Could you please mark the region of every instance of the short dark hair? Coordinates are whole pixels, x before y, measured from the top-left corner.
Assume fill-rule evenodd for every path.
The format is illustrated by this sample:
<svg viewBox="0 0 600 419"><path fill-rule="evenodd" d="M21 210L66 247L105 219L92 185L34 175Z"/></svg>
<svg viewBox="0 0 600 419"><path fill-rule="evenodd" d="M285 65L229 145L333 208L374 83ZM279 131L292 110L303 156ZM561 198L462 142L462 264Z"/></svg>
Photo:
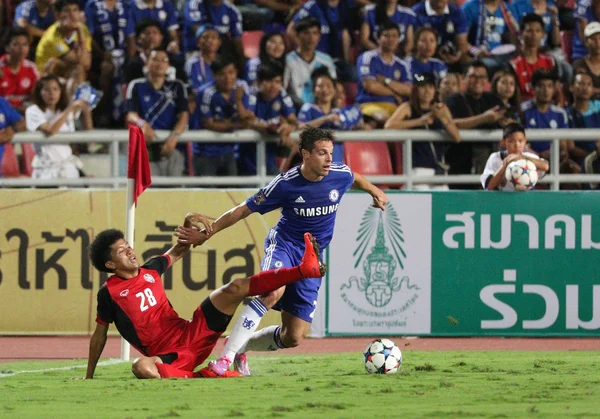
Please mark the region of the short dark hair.
<svg viewBox="0 0 600 419"><path fill-rule="evenodd" d="M277 77L283 77L284 70L282 66L275 62L267 64L262 62L258 67L257 72L257 82L273 80Z"/></svg>
<svg viewBox="0 0 600 419"><path fill-rule="evenodd" d="M234 60L230 55L226 54L220 54L222 55L217 55L213 61L210 66L211 71L215 74L216 74L220 72L226 67L230 65L234 65L235 67L235 62Z"/></svg>
<svg viewBox="0 0 600 419"><path fill-rule="evenodd" d="M46 111L47 107L41 95L41 91L48 82L55 81L59 86L61 90L61 95L56 107L57 111L62 111L66 109L69 103L69 99L66 92L66 87L62 84L57 76L53 74L51 74L40 78L36 83L32 98L33 103L37 105L42 111Z"/></svg>
<svg viewBox="0 0 600 419"><path fill-rule="evenodd" d="M535 13L531 13L527 14L521 19L520 24L520 32L524 31L526 25L532 23L539 23L542 29L544 29L544 22L541 16Z"/></svg>
<svg viewBox="0 0 600 419"><path fill-rule="evenodd" d="M420 35L426 32L429 32L433 34L436 40L436 44L438 44L438 36L437 32L433 27L429 26L422 26L415 32L414 36L415 44L418 39L419 39Z"/></svg>
<svg viewBox="0 0 600 419"><path fill-rule="evenodd" d="M478 59L471 61L468 65L466 69L466 71L467 73L470 68L484 68L488 74L489 74L488 70L484 62Z"/></svg>
<svg viewBox="0 0 600 419"><path fill-rule="evenodd" d="M61 12L63 8L69 5L77 5L77 7L81 10L80 0L57 0L54 6L56 12Z"/></svg>
<svg viewBox="0 0 600 419"><path fill-rule="evenodd" d="M302 32L312 27L317 27L320 29L321 25L319 20L315 17L311 16L307 16L295 22L294 27L295 31L298 33Z"/></svg>
<svg viewBox="0 0 600 419"><path fill-rule="evenodd" d="M150 27L154 27L158 28L162 35L164 36L164 33L162 28L159 22L153 19L144 19L142 20L136 24L135 29L135 37L138 38L141 34L143 32L148 28Z"/></svg>
<svg viewBox="0 0 600 419"><path fill-rule="evenodd" d="M314 148L315 143L319 141L328 141L335 142L334 136L332 131L325 129L308 126L300 133L300 148L311 152Z"/></svg>
<svg viewBox="0 0 600 419"><path fill-rule="evenodd" d="M538 69L533 72L531 79L531 83L534 88L543 80L550 80L554 82L558 81L558 77L554 69L550 70L546 69Z"/></svg>
<svg viewBox="0 0 600 419"><path fill-rule="evenodd" d="M503 139L505 139L511 135L517 132L522 132L525 136L525 129L520 123L516 122L511 122L504 127L503 132Z"/></svg>
<svg viewBox="0 0 600 419"><path fill-rule="evenodd" d="M26 29L19 27L11 27L6 36L5 43L5 45L8 45L15 38L22 36L27 38L29 43L31 40L29 33Z"/></svg>
<svg viewBox="0 0 600 419"><path fill-rule="evenodd" d="M101 232L96 236L89 247L88 254L93 266L98 270L102 272L115 272L104 265L111 260L111 246L119 240L124 238L124 234L122 231L115 229L109 229Z"/></svg>
<svg viewBox="0 0 600 419"><path fill-rule="evenodd" d="M327 67L323 66L317 68L313 70L310 76L313 86L313 90L314 90L316 83L317 79L321 77L325 77L329 78L334 84L334 79L331 75Z"/></svg>
<svg viewBox="0 0 600 419"><path fill-rule="evenodd" d="M388 30L396 30L400 35L400 30L398 26L390 20L388 20L381 23L380 22L379 28L376 34L376 37L379 38L383 33L384 32Z"/></svg>

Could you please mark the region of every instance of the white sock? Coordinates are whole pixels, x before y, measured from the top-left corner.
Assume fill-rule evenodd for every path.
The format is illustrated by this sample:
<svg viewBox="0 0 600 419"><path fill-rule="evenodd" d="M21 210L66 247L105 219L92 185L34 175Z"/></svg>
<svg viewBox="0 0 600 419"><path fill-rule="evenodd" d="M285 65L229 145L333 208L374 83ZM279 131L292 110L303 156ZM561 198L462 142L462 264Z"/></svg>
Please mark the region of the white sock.
<svg viewBox="0 0 600 419"><path fill-rule="evenodd" d="M280 334L281 326L268 326L254 333L243 348L239 350L240 353L244 353L248 351L273 351L285 348L285 347L281 341Z"/></svg>
<svg viewBox="0 0 600 419"><path fill-rule="evenodd" d="M224 348L221 354L221 358L225 357L233 362L235 356L251 337L256 330L264 314L267 314L268 308L257 298L251 301L243 310L236 322Z"/></svg>

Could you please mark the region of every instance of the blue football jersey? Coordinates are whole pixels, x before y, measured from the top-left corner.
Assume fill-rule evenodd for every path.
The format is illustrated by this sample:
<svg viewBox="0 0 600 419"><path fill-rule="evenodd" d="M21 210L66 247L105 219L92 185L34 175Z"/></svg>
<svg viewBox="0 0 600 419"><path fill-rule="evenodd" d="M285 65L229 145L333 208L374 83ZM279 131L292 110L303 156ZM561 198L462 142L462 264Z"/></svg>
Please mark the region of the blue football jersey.
<svg viewBox="0 0 600 419"><path fill-rule="evenodd" d="M327 247L331 240L333 234L336 214L343 194L351 187L354 181L354 175L348 166L337 163L332 163L329 174L320 181L313 182L306 179L302 174L299 166L277 176L266 186L262 188L245 202L251 211L263 214L281 208L281 216L277 224L273 229L282 240L295 247L304 248L303 234L308 231L316 238L321 248Z"/></svg>
<svg viewBox="0 0 600 419"><path fill-rule="evenodd" d="M544 113L541 113L535 105L533 99L522 103L521 107L525 128L530 129L561 129L569 127L567 113L563 108L555 105L550 105L548 110ZM530 144L532 150L538 152L542 152L550 149L551 143L550 141L535 141Z"/></svg>
<svg viewBox="0 0 600 419"><path fill-rule="evenodd" d="M186 61L184 69L187 75L189 84L195 95L200 91L201 86L214 81L214 77L209 63L206 62L199 53L193 55L188 59Z"/></svg>
<svg viewBox="0 0 600 419"><path fill-rule="evenodd" d="M13 125L20 121L23 117L15 110L12 107L3 97L0 97L0 130ZM1 163L4 150L4 146L0 144L0 161ZM0 172L0 177L2 176Z"/></svg>
<svg viewBox="0 0 600 419"><path fill-rule="evenodd" d="M394 96L379 96L371 94L364 89L363 80L369 78L375 79L377 75L381 75L394 81L399 82L412 82L412 77L406 63L398 57L394 56L392 62L388 63L383 60L377 50L371 50L360 55L357 61L357 71L359 76L358 87L358 93L356 99L357 103L383 102L396 103Z"/></svg>
<svg viewBox="0 0 600 419"><path fill-rule="evenodd" d="M51 8L47 11L46 15L42 17L37 9L35 0L26 0L17 6L15 12L14 25L16 26L19 19L25 19L29 25L42 29L48 29L55 21L55 17Z"/></svg>
<svg viewBox="0 0 600 419"><path fill-rule="evenodd" d="M389 20L393 23L397 25L400 32L400 42L404 41L407 32L410 27L413 27L416 21L416 15L413 10L405 6L397 5L392 16L388 16ZM363 13L363 21L367 23L370 30L370 34L369 38L373 43L377 44L377 40L376 38L379 27L375 13L375 4L365 6Z"/></svg>
<svg viewBox="0 0 600 419"><path fill-rule="evenodd" d="M515 19L520 22L523 17L528 14L535 13L535 12L530 0L516 0L508 6ZM545 15L540 15L544 23L544 30L546 34L542 40L542 46L548 46L548 36L551 35L553 27L553 20L552 15L547 8ZM556 5L553 1L547 0L547 7L556 7Z"/></svg>
<svg viewBox="0 0 600 419"><path fill-rule="evenodd" d="M588 53L587 47L585 45L585 39L580 39L580 27L582 24L582 19L587 20L588 23L600 21L600 18L596 14L592 5L592 0L580 0L576 2L577 4L575 10L575 27L573 31L574 37L573 42L572 59L573 61L579 58L586 56Z"/></svg>
<svg viewBox="0 0 600 419"><path fill-rule="evenodd" d="M294 17L294 23L308 16L316 18L321 23L321 36L317 46L317 50L330 55L335 58L340 58L342 54L342 50L338 45L334 45L334 41L341 42L343 29L349 28L349 22L344 22L341 13L341 3L333 7L325 5L322 9L315 0L308 0L302 7Z"/></svg>
<svg viewBox="0 0 600 419"><path fill-rule="evenodd" d="M491 14L482 4L483 0L468 0L462 7L469 29L468 34L468 39L471 44L478 47L486 46L489 52L498 46L502 45L502 35L509 29L504 19L501 8L499 7ZM482 18L482 12L485 17Z"/></svg>
<svg viewBox="0 0 600 419"><path fill-rule="evenodd" d="M243 102L244 106L249 107L249 100L248 87L245 81L238 79L235 86L229 94L229 100L224 99L223 94L218 91L214 81L204 85L200 89L196 97L196 109L194 114L190 121L190 129L204 129L203 120L209 119L213 119L217 121L226 119L233 120L238 120L239 117L237 107L235 104L235 91L241 85L244 89L245 93L243 97ZM232 152L237 152L238 148L238 143L193 143L194 154L202 156L218 156Z"/></svg>
<svg viewBox="0 0 600 419"><path fill-rule="evenodd" d="M442 46L451 41L456 46L455 35L467 34L468 28L465 16L460 8L452 4L448 4L445 12L440 15L435 14L427 1L417 2L412 8L416 15L415 27L428 26L436 30L438 37L438 45Z"/></svg>
<svg viewBox="0 0 600 419"><path fill-rule="evenodd" d="M172 130L177 121L177 117L181 112L188 111L188 105L187 92L182 82L178 80L172 81L165 81L164 85L158 90L151 85L146 78L140 78L132 81L128 86L126 100L126 112L137 112L142 118L148 122L153 129Z"/></svg>
<svg viewBox="0 0 600 419"><path fill-rule="evenodd" d="M128 36L135 36L135 28L137 24L143 20L149 19L154 20L159 22L161 27L165 33L172 30L176 30L179 28L177 11L171 2L167 0L156 0L154 8L149 8L147 4L142 0L132 0L128 3L129 6L126 31Z"/></svg>
<svg viewBox="0 0 600 419"><path fill-rule="evenodd" d="M85 7L86 23L91 34L98 45L106 51L111 51L115 49L125 50L125 40L127 24L127 1L118 0L113 11L107 10L104 0L89 0Z"/></svg>
<svg viewBox="0 0 600 419"><path fill-rule="evenodd" d="M257 72L258 68L261 63L261 58L257 57L249 59L245 66L245 81L250 85L257 82Z"/></svg>
<svg viewBox="0 0 600 419"><path fill-rule="evenodd" d="M183 33L184 51L192 51L196 49L195 28L203 24L209 23L212 24L221 36L233 38L237 38L241 37L242 31L242 18L238 9L228 2L224 1L218 6L213 5L210 1L200 0L187 0L184 8L183 19L184 29Z"/></svg>
<svg viewBox="0 0 600 419"><path fill-rule="evenodd" d="M444 62L436 58L431 58L425 63L412 56L407 56L404 60L408 66L413 79L416 74L430 73L434 75L438 84L447 74L448 68Z"/></svg>

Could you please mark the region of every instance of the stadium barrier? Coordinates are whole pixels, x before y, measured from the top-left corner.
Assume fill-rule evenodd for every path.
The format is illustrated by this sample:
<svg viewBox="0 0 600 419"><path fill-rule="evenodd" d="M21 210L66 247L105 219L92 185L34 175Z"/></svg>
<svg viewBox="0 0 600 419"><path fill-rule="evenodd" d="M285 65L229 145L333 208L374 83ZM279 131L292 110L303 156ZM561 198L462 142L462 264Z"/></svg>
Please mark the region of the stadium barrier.
<svg viewBox="0 0 600 419"><path fill-rule="evenodd" d="M20 133L15 136L13 143L90 143L108 143L110 147L109 155L110 169L110 177L94 177L75 179L47 180L36 180L28 178L0 178L0 187L61 186L94 186L120 188L125 186L127 180L119 175L124 155L119 153L119 144L128 142L128 134L126 130L95 130L68 134L57 134L51 138L46 137L40 133ZM242 130L231 133L217 133L210 130L185 131L181 137L181 141L202 142L222 142L257 143L257 175L240 177L153 177L153 184L159 186L255 186L259 187L267 183L272 177L266 175L265 156L265 142L275 141L275 137L266 137L256 131ZM412 167L412 144L417 141L448 141L449 137L442 132L423 130L375 130L371 131L337 131L336 138L340 141L403 141L403 167L407 168ZM586 140L600 140L600 129L540 129L526 131L529 141L551 141L551 168L558 168L560 163L559 143L560 139ZM553 190L558 190L561 184L586 183L600 183L600 175L588 175L578 174L566 175L551 173L539 181L543 183L550 183ZM428 184L478 184L480 174L466 175L419 176L416 182ZM390 175L366 176L371 182L378 184L404 184L406 189L410 190L415 182L415 178L409 169L404 175ZM501 131L464 130L460 132L462 142L498 142L501 138ZM170 134L166 131L157 131L158 138L165 138ZM299 132L294 132L293 137L298 138Z"/></svg>
<svg viewBox="0 0 600 419"><path fill-rule="evenodd" d="M389 205L385 213L371 208L371 198L363 193L349 192L339 206L335 234L326 257L330 269L321 291L311 332L313 336L363 335L499 336L600 336L600 290L597 271L600 248L600 194L593 192L490 193L481 191L417 193L389 190ZM2 219L0 234L0 334L85 334L94 329L96 294L106 277L92 269L85 251L96 233L107 228L125 227L125 191L89 189L0 189ZM255 214L196 248L162 277L170 300L180 315L186 319L211 291L234 278L248 276L260 270L264 240L270 227L275 224L280 214L275 211L265 215ZM137 213L135 249L143 261L166 250L174 242L173 231L189 210L216 216L249 197L255 190L200 190L152 189L141 194ZM279 315L271 311L261 325L278 324ZM304 208L308 217L312 214L315 208Z"/></svg>

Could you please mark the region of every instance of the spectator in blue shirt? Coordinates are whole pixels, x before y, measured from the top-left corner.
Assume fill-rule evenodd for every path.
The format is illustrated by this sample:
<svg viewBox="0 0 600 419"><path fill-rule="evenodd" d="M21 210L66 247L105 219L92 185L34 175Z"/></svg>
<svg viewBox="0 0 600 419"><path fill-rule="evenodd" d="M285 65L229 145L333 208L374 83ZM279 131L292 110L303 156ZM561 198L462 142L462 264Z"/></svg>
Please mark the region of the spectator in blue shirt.
<svg viewBox="0 0 600 419"><path fill-rule="evenodd" d="M213 25L209 24L204 24L198 28L196 34L197 44L197 52L189 57L185 64L185 70L191 90L196 96L201 86L214 80L210 66L215 59L222 43L219 35Z"/></svg>
<svg viewBox="0 0 600 419"><path fill-rule="evenodd" d="M564 129L569 127L567 114L565 110L552 102L556 87L557 76L554 71L542 70L537 70L533 73L532 80L532 84L534 88L534 98L523 103L521 107L523 115L524 126L528 129ZM567 140L560 141L561 159L560 173L577 173L581 170L578 165L570 160L568 155ZM531 149L547 161L550 161L550 149L551 145L550 141L536 141L531 143Z"/></svg>
<svg viewBox="0 0 600 419"><path fill-rule="evenodd" d="M151 172L153 176L182 176L184 169L185 153L185 144L178 145L179 137L186 127L189 119L187 94L183 83L178 80L171 81L167 79L167 73L169 66L169 57L166 51L160 48L156 48L151 51L146 64L147 70L147 77L134 80L129 84L127 91L126 122L136 125L141 128L148 143ZM155 142L158 138L154 130L167 130L171 131L165 141L160 143Z"/></svg>
<svg viewBox="0 0 600 419"><path fill-rule="evenodd" d="M317 50L332 57L337 67L337 72L340 79L349 81L353 79L352 68L348 68L350 62L351 40L349 29L349 9L351 6L351 0L309 0L302 7L288 26L287 31L288 35L296 45L298 44L295 26L297 22L309 16L316 18L320 23L321 35Z"/></svg>
<svg viewBox="0 0 600 419"><path fill-rule="evenodd" d="M196 110L190 125L190 129L206 129L218 132L230 132L248 127L249 122L252 118L251 111L249 114L249 103L248 86L244 81L237 78L237 70L233 59L226 55L221 55L214 60L211 67L215 80L201 87L196 98ZM238 156L239 144L235 143L194 143L194 162L195 174L199 176L236 176L238 172L236 160Z"/></svg>
<svg viewBox="0 0 600 419"><path fill-rule="evenodd" d="M261 63L277 66L285 67L285 61L286 43L282 33L278 32L271 32L264 35L261 40L259 50L259 56L251 59L246 63L245 72L245 80L250 85L256 84L257 70Z"/></svg>
<svg viewBox="0 0 600 419"><path fill-rule="evenodd" d="M92 37L92 67L90 74L99 75L98 84L103 93L103 99L98 109L102 117L99 117L101 124L110 124L108 115L112 114L112 120L120 120L123 113L124 98L122 86L123 80L123 72L126 55L126 45L127 5L126 0L114 0L110 1L102 0L89 0L85 6L86 23Z"/></svg>
<svg viewBox="0 0 600 419"><path fill-rule="evenodd" d="M592 22L596 22L600 21L600 2L592 0L578 0L575 12L575 26L573 43L572 60L574 61L579 58L586 56L588 53L587 49L585 45L586 37L584 31L587 25Z"/></svg>
<svg viewBox="0 0 600 419"><path fill-rule="evenodd" d="M398 105L410 96L412 77L406 63L394 54L399 42L399 31L397 26L390 21L381 25L378 35L378 49L365 52L357 59L357 71L359 75L357 101L360 105L363 115L367 116L374 125L382 126L393 113Z"/></svg>
<svg viewBox="0 0 600 419"><path fill-rule="evenodd" d="M10 142L13 138L15 132L24 131L25 127L25 119L14 109L11 106L4 98L0 97L0 161L1 163L4 151L4 145ZM0 171L0 177L3 175Z"/></svg>
<svg viewBox="0 0 600 419"><path fill-rule="evenodd" d="M436 30L438 37L438 44L440 47L438 53L441 59L448 65L455 64L463 57L468 55L471 47L467 40L467 36L468 28L464 14L459 7L449 3L449 0L426 0L416 4L413 9L416 15L416 20L415 27L429 26Z"/></svg>
<svg viewBox="0 0 600 419"><path fill-rule="evenodd" d="M434 58L437 48L437 35L434 29L425 26L418 29L415 36L416 44L415 53L406 57L405 60L413 77L416 74L424 74L426 73L433 74L438 84L446 76L448 69L445 63L438 58Z"/></svg>
<svg viewBox="0 0 600 419"><path fill-rule="evenodd" d="M363 13L363 21L361 26L360 35L361 45L365 50L369 50L377 48L377 43L376 34L378 33L380 23L390 21L398 26L400 33L400 39L401 51L397 51L400 56L406 56L411 52L414 46L414 28L416 20L416 14L412 9L398 4L398 0L376 0L374 4L365 7Z"/></svg>
<svg viewBox="0 0 600 419"><path fill-rule="evenodd" d="M520 22L523 17L531 13L535 13L541 16L543 20L545 36L542 41L542 47L556 47L560 48L561 43L560 34L559 11L554 1L548 0L516 0L509 5L509 9L516 20Z"/></svg>
<svg viewBox="0 0 600 419"><path fill-rule="evenodd" d="M30 47L31 54L30 58L33 59L35 56L36 47L45 30L51 26L55 21L55 17L52 6L57 0L25 0L17 6L15 12L14 25L27 29L32 39L31 49Z"/></svg>
<svg viewBox="0 0 600 419"><path fill-rule="evenodd" d="M262 64L258 67L257 74L258 85L251 89L251 95L249 99L249 109L255 116L249 127L270 136L279 135L279 143L271 142L266 143L267 173L272 175L280 172L275 159L279 156L287 156L290 149L297 151L296 143L291 139L290 134L298 125L292 100L283 88L283 67L273 64ZM247 143L240 146L240 175L256 175L256 143Z"/></svg>
<svg viewBox="0 0 600 419"><path fill-rule="evenodd" d="M578 73L574 78L570 88L573 95L573 103L567 110L569 122L569 127L577 129L584 128L591 128L596 129L600 128L600 100L592 99L593 95L593 82L591 76L587 73ZM591 153L600 148L600 141L577 141L569 140L567 143L570 157L583 168L585 158Z"/></svg>
<svg viewBox="0 0 600 419"><path fill-rule="evenodd" d="M312 74L315 99L314 103L305 103L299 111L298 120L301 124L299 128L303 128L307 125L323 128L337 130L349 130L363 128L362 114L359 106L337 107L335 82L325 68L318 68ZM333 156L334 161L344 162L343 143L336 142L334 145Z"/></svg>
<svg viewBox="0 0 600 419"><path fill-rule="evenodd" d="M178 28L179 28L177 11L171 2L167 0L130 0L127 20L128 52L129 57L135 56L136 50L136 27L138 23L144 20L149 19L159 22L163 32L169 34L169 41L166 51L176 54L180 53Z"/></svg>
<svg viewBox="0 0 600 419"><path fill-rule="evenodd" d="M223 0L187 0L185 6L183 14L184 30L184 50L187 52L194 49L194 35L200 26L207 23L213 25L223 39L225 47L227 47L227 43L232 42L235 53L238 57L243 57L243 46L241 40L242 30L242 19L238 9L230 3Z"/></svg>

